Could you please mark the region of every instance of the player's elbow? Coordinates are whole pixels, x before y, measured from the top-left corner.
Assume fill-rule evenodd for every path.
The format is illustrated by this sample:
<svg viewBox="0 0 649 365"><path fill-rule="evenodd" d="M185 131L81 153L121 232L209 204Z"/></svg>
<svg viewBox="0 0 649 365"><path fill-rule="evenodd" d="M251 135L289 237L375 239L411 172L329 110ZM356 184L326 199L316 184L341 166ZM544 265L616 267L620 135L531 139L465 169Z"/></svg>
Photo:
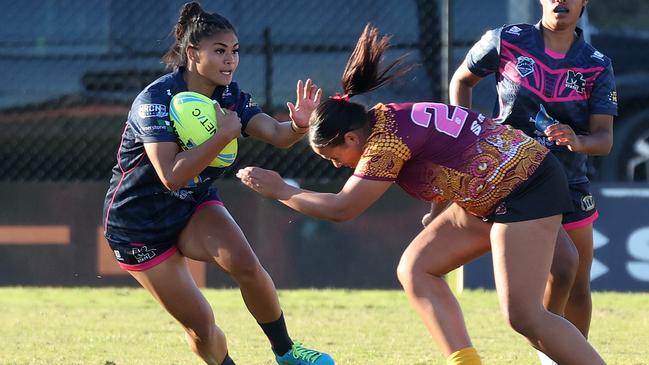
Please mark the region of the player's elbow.
<svg viewBox="0 0 649 365"><path fill-rule="evenodd" d="M182 183L179 179L175 179L172 177L163 176L159 176L161 182L166 189L170 191L175 191L179 189L185 185L186 181Z"/></svg>

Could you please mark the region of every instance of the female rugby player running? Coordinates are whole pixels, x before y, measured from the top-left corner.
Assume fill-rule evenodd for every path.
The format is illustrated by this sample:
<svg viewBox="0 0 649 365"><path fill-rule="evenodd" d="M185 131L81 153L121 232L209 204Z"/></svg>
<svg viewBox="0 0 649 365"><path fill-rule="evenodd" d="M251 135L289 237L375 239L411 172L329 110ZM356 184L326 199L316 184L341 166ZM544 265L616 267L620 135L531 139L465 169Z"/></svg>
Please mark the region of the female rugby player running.
<svg viewBox="0 0 649 365"><path fill-rule="evenodd" d="M145 88L135 99L123 134L104 207L105 235L121 267L129 272L183 326L190 347L207 365L234 364L229 355L224 334L215 324L212 309L192 278L185 258L211 263L230 275L239 286L246 306L270 341L277 362L281 365L334 365L330 356L293 342L288 332L273 281L260 263L241 230L224 206L216 190L211 185L225 169L208 166L224 147L241 132L279 147L288 147L300 139L308 129L308 120L320 97L320 90L309 81L297 85L298 96L296 105L288 103L292 122L280 122L263 113L247 93L242 92L232 78L239 62L239 44L236 31L227 19L217 14L204 12L198 3L187 3L182 8L175 30L176 41L163 60L175 71L163 76ZM200 93L217 101L219 131L204 143L193 149L182 151L170 123L167 109L173 95L188 90Z"/></svg>

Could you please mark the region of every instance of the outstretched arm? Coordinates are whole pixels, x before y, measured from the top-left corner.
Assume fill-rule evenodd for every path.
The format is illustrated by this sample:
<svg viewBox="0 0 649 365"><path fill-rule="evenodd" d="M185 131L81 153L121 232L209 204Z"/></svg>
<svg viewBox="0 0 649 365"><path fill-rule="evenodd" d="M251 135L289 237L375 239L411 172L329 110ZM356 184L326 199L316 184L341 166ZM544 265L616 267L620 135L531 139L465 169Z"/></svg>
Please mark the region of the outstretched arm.
<svg viewBox="0 0 649 365"><path fill-rule="evenodd" d="M265 142L281 148L288 148L301 139L308 130L310 116L319 103L322 91L309 79L305 83L301 80L297 81L296 92L296 103L287 103L291 120L284 122L277 121L276 119L264 113L260 113L254 116L248 123L245 132L254 137Z"/></svg>
<svg viewBox="0 0 649 365"><path fill-rule="evenodd" d="M316 218L340 222L350 220L358 216L376 201L379 197L385 193L393 182L363 179L355 176L351 176L339 193L322 193L310 191L289 185L276 172L256 167L247 167L238 171L237 176L245 185L266 197L278 200L293 209L302 213Z"/></svg>

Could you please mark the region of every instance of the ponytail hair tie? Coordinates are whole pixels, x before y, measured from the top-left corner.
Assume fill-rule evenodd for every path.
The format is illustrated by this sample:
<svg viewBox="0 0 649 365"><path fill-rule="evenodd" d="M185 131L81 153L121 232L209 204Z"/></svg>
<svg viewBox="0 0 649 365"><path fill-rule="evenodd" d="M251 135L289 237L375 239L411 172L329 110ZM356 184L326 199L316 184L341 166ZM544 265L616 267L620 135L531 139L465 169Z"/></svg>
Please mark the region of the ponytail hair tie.
<svg viewBox="0 0 649 365"><path fill-rule="evenodd" d="M332 96L329 97L330 99L337 100L349 101L349 100L351 96L348 94L341 95L339 92L336 92L336 94Z"/></svg>

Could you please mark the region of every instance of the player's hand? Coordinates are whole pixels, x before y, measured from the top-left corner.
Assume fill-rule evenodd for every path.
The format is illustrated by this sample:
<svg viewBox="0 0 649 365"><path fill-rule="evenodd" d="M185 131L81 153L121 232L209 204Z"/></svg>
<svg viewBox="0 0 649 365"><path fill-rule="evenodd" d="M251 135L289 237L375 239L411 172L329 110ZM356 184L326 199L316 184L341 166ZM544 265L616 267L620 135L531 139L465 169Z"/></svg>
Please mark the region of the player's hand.
<svg viewBox="0 0 649 365"><path fill-rule="evenodd" d="M284 199L288 197L285 190L290 187L277 172L257 167L246 167L239 170L236 175L241 181L245 185L265 197L275 199Z"/></svg>
<svg viewBox="0 0 649 365"><path fill-rule="evenodd" d="M291 120L295 123L297 127L307 129L309 126L309 119L312 113L320 102L322 90L313 83L311 79L307 79L305 84L302 80L298 80L296 88L296 103L294 104L290 102L287 103Z"/></svg>
<svg viewBox="0 0 649 365"><path fill-rule="evenodd" d="M231 111L227 109L222 109L218 103L219 102L214 101L214 105L216 113L217 125L218 126L217 133L226 136L229 140L236 139L241 133L242 123L241 125L241 120L235 111Z"/></svg>
<svg viewBox="0 0 649 365"><path fill-rule="evenodd" d="M579 138L574 131L568 124L557 123L550 126L548 126L544 132L548 138L548 140L554 143L559 146L566 146L570 151L577 152L581 150L581 142Z"/></svg>

